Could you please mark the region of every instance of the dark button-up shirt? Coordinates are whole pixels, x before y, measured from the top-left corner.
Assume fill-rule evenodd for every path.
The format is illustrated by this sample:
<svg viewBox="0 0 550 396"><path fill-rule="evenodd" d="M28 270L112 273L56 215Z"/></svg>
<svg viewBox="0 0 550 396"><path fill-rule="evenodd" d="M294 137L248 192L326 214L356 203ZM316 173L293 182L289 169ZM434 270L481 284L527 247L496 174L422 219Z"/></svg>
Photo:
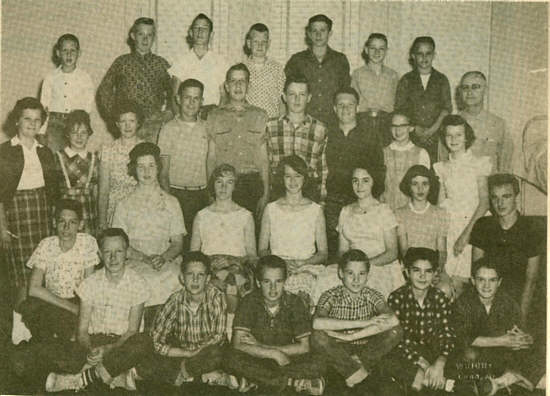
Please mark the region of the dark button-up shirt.
<svg viewBox="0 0 550 396"><path fill-rule="evenodd" d="M216 166L225 163L233 165L239 173L248 173L262 170L262 150L267 150L260 147L266 143L266 132L267 114L264 110L246 103L242 109L238 109L230 104L223 105L211 111L208 116L206 126L208 137L216 144Z"/></svg>
<svg viewBox="0 0 550 396"><path fill-rule="evenodd" d="M411 71L402 76L397 87L395 109L397 111L403 112L410 117L411 124L421 126L427 128L431 127L435 122L442 110L447 110L450 114L452 111L452 103L450 85L446 76L433 68L426 88L424 90L419 72L416 70Z"/></svg>
<svg viewBox="0 0 550 396"><path fill-rule="evenodd" d="M256 290L243 298L238 306L233 323L233 330L242 330L250 333L255 337L258 342L268 345L287 345L293 343L297 340L311 334L311 318L303 302L298 296L284 292L278 310L273 315L266 307L261 291Z"/></svg>
<svg viewBox="0 0 550 396"><path fill-rule="evenodd" d="M122 101L132 101L137 103L141 108L146 118L161 110L171 92L170 77L167 71L170 66L166 59L151 53L144 55L135 52L117 57L110 67L98 88L97 95L98 106L104 114L111 115L115 105Z"/></svg>
<svg viewBox="0 0 550 396"><path fill-rule="evenodd" d="M156 317L151 333L156 353L166 355L171 347L179 347L189 350L195 350L210 345L222 343L226 338L226 304L225 295L214 286L208 285L203 300L195 311L189 306L189 293L184 289L172 294Z"/></svg>
<svg viewBox="0 0 550 396"><path fill-rule="evenodd" d="M494 298L488 314L474 287L469 287L458 299L455 305L455 321L454 326L456 331L458 344L461 348L469 347L477 337L498 337L503 335L515 325L519 326L520 314L520 309L518 303L503 290L501 285Z"/></svg>
<svg viewBox="0 0 550 396"><path fill-rule="evenodd" d="M536 227L532 218L519 215L515 223L507 230L503 229L495 216L482 217L474 225L470 239L470 244L484 251L485 255L495 258L495 262L499 267L499 273L502 279L501 287L519 302L525 285L528 259L543 254L545 246L546 234L542 221L540 227Z"/></svg>
<svg viewBox="0 0 550 396"><path fill-rule="evenodd" d="M305 76L308 80L312 97L307 107L307 113L326 124L331 123L334 117L333 104L333 97L338 89L349 86L351 81L350 74L350 66L346 56L342 53L335 51L328 47L325 56L320 63L310 48L292 55L285 67L285 73L287 77L292 75L301 74Z"/></svg>
<svg viewBox="0 0 550 396"><path fill-rule="evenodd" d="M430 286L422 307L418 303L414 296L411 285L407 284L389 294L388 303L394 311L400 322L404 332L404 337L398 348L409 361L416 362L421 356L419 350L428 346L437 351L440 355L447 356L455 350L455 335L451 323L451 309L449 299L439 290Z"/></svg>
<svg viewBox="0 0 550 396"><path fill-rule="evenodd" d="M346 136L337 125L332 127L329 131L326 152L328 170L327 185L327 191L328 195L335 194L341 194L349 197L354 200L354 196L351 183L351 174L354 168L357 164L366 162L377 168L382 170L384 166L383 152L377 131L369 128L369 121L364 112L357 115L357 125Z"/></svg>

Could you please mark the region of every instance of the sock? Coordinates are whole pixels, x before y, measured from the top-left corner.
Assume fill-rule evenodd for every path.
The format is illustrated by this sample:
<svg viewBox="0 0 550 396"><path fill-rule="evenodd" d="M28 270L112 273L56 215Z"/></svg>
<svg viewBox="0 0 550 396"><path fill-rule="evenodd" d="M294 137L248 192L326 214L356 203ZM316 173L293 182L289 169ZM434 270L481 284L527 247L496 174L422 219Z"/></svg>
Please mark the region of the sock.
<svg viewBox="0 0 550 396"><path fill-rule="evenodd" d="M84 370L81 375L82 375L82 382L84 387L85 387L91 384L100 380L100 376L97 373L94 367L91 367L91 368Z"/></svg>
<svg viewBox="0 0 550 396"><path fill-rule="evenodd" d="M362 365L359 369L345 380L346 384L348 387L352 387L358 384L364 380L368 375L368 373Z"/></svg>

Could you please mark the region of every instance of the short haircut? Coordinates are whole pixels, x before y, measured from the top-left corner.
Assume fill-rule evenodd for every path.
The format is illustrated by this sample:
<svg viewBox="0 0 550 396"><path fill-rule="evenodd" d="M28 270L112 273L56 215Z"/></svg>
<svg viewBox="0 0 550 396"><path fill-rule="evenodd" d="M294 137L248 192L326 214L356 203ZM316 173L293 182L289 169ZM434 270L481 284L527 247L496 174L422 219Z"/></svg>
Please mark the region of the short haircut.
<svg viewBox="0 0 550 396"><path fill-rule="evenodd" d="M471 276L473 279L481 268L494 269L500 279L501 276L499 267L497 263L497 258L489 256L484 256L477 260L472 264L471 269Z"/></svg>
<svg viewBox="0 0 550 396"><path fill-rule="evenodd" d="M9 115L7 125L10 136L11 137L17 134L17 124L22 115L23 111L27 109L36 110L40 110L41 116L41 121L43 125L47 117L47 114L43 106L39 100L33 97L25 97L18 100Z"/></svg>
<svg viewBox="0 0 550 396"><path fill-rule="evenodd" d="M347 86L349 87L344 87L337 90L333 96L333 105L336 105L336 102L339 95L344 94L349 94L353 96L356 100L357 104L359 103L359 95L357 91L352 87Z"/></svg>
<svg viewBox="0 0 550 396"><path fill-rule="evenodd" d="M200 251L189 251L183 256L183 260L180 267L182 274L186 271L188 264L195 262L201 262L205 267L205 271L209 276L211 273L211 258Z"/></svg>
<svg viewBox="0 0 550 396"><path fill-rule="evenodd" d="M76 45L77 49L80 50L80 45L79 40L76 35L69 33L65 33L59 37L56 43L55 48L57 50L61 50L64 41L73 41Z"/></svg>
<svg viewBox="0 0 550 396"><path fill-rule="evenodd" d="M465 133L465 147L466 149L470 148L476 139L475 134L472 128L468 123L462 116L455 114L450 114L445 116L441 124L439 131L439 137L441 142L449 152L450 150L446 142L446 131L448 126L463 126Z"/></svg>
<svg viewBox="0 0 550 396"><path fill-rule="evenodd" d="M199 88L201 92L201 96L203 95L204 91L204 85L201 81L194 79L185 79L180 85L178 89L178 96L181 98L185 89L193 87L194 88Z"/></svg>
<svg viewBox="0 0 550 396"><path fill-rule="evenodd" d="M366 170L373 180L373 184L371 194L374 198L378 199L382 195L385 190L385 179L384 168L373 164L369 161L365 159L361 159L356 162L352 165L351 170L349 177L352 184L353 174L356 169L362 169Z"/></svg>
<svg viewBox="0 0 550 396"><path fill-rule="evenodd" d="M252 54L251 50L248 46L247 41L249 38L250 40L251 32L254 31L261 33L267 32L269 38L269 29L265 24L261 23L254 23L250 28L245 37L245 42L243 46L243 50L246 55L249 56Z"/></svg>
<svg viewBox="0 0 550 396"><path fill-rule="evenodd" d="M132 113L136 115L137 122L138 126L138 130L140 128L143 122L144 118L143 112L140 106L136 102L130 101L121 101L116 105L113 113L114 121L119 122L121 116L128 113Z"/></svg>
<svg viewBox="0 0 550 396"><path fill-rule="evenodd" d="M88 136L91 136L93 134L93 130L91 126L90 117L86 111L78 109L80 110L75 110L71 111L67 117L66 124L65 132L65 136L68 138L70 134L74 131L75 127L84 125L88 132Z"/></svg>
<svg viewBox="0 0 550 396"><path fill-rule="evenodd" d="M243 71L246 73L247 77L247 81L249 81L250 77L250 72L247 66L243 63L238 63L231 66L226 73L226 77L225 81L227 82L230 80L231 74L235 71Z"/></svg>
<svg viewBox="0 0 550 396"><path fill-rule="evenodd" d="M105 239L111 237L119 237L123 239L127 248L129 245L129 238L125 231L121 228L108 228L101 232L101 233L98 238L99 246L102 247Z"/></svg>
<svg viewBox="0 0 550 396"><path fill-rule="evenodd" d="M472 76L476 76L479 77L486 82L487 82L487 79L485 75L480 71L469 71L465 73L464 73L460 80L461 81L468 77Z"/></svg>
<svg viewBox="0 0 550 396"><path fill-rule="evenodd" d="M69 210L74 212L77 216L79 220L82 220L83 214L82 204L78 201L71 199L61 199L57 201L55 209L55 219L59 218L63 210Z"/></svg>
<svg viewBox="0 0 550 396"><path fill-rule="evenodd" d="M333 30L332 29L333 22L330 18L323 14L318 14L314 16L313 16L308 20L307 29L308 31L310 29L312 24L316 22L323 22L328 25L327 26L329 31Z"/></svg>
<svg viewBox="0 0 550 396"><path fill-rule="evenodd" d="M413 56L417 49L420 44L428 44L432 46L433 50L434 52L436 48L436 47L434 39L430 36L418 36L420 37L416 37L411 46L409 52L409 64L414 68L416 67L415 62Z"/></svg>
<svg viewBox="0 0 550 396"><path fill-rule="evenodd" d="M287 89L290 85L291 84L295 83L300 84L305 84L309 94L310 90L310 85L306 76L300 73L296 73L298 74L292 74L287 77L285 81L284 90L285 94L287 91Z"/></svg>
<svg viewBox="0 0 550 396"><path fill-rule="evenodd" d="M370 262L366 254L362 250L356 249L351 249L343 254L341 258L340 258L338 262L338 266L339 270L344 271L346 268L348 263L356 261L364 262L366 267L367 272L370 271Z"/></svg>
<svg viewBox="0 0 550 396"><path fill-rule="evenodd" d="M279 185L284 192L284 174L285 166L288 166L298 173L304 178L304 182L302 188L302 193L308 190L310 180L309 179L308 171L308 167L306 163L302 158L295 154L289 156L283 157L278 166L277 173L277 180L274 182Z"/></svg>
<svg viewBox="0 0 550 396"><path fill-rule="evenodd" d="M213 30L213 22L207 15L203 13L199 13L193 20L189 27L188 32L186 39L188 46L192 48L194 44L192 33L192 30L196 21L202 19L206 21L209 27L210 31L210 34Z"/></svg>
<svg viewBox="0 0 550 396"><path fill-rule="evenodd" d="M514 175L505 173L500 173L496 174L488 176L488 190L491 194L492 189L504 185L512 185L513 191L516 196L519 194L520 190L518 179Z"/></svg>
<svg viewBox="0 0 550 396"><path fill-rule="evenodd" d="M438 259L439 259L437 251L428 248L420 247L412 247L407 250L404 259L405 269L410 269L415 262L419 260L424 260L430 262L433 270L436 271L438 268Z"/></svg>
<svg viewBox="0 0 550 396"><path fill-rule="evenodd" d="M143 142L138 144L131 150L129 154L130 160L128 164L128 174L137 180L137 162L139 158L144 156L151 155L155 160L157 168L157 178L161 170L162 166L160 156L160 148L156 145L152 143L148 142Z"/></svg>
<svg viewBox="0 0 550 396"><path fill-rule="evenodd" d="M425 177L429 180L430 188L428 195L431 198L432 193L439 191L438 187L439 183L438 179L432 170L429 169L422 165L417 164L410 167L405 174L399 185L400 190L407 196L410 197L412 196L411 188L411 183L413 178L419 176Z"/></svg>
<svg viewBox="0 0 550 396"><path fill-rule="evenodd" d="M136 31L138 26L142 24L152 26L155 30L155 23L153 19L148 17L140 17L135 20L130 30L130 34L135 34Z"/></svg>
<svg viewBox="0 0 550 396"><path fill-rule="evenodd" d="M215 198L215 183L217 179L221 177L226 173L231 173L237 180L237 174L236 170L231 164L223 163L216 167L213 171L208 181L208 190L211 196Z"/></svg>
<svg viewBox="0 0 550 396"><path fill-rule="evenodd" d="M278 256L274 255L267 255L260 258L257 263L255 273L255 277L259 283L263 278L264 273L266 269L270 268L271 269L280 269L283 271L283 275L286 280L287 276L287 268L286 263L283 259Z"/></svg>
<svg viewBox="0 0 550 396"><path fill-rule="evenodd" d="M379 39L384 41L387 47L388 43L387 36L381 33L371 33L366 41L364 45L363 50L361 53L361 56L368 65L369 61L369 58L367 53L364 47L368 47L368 46L372 40Z"/></svg>

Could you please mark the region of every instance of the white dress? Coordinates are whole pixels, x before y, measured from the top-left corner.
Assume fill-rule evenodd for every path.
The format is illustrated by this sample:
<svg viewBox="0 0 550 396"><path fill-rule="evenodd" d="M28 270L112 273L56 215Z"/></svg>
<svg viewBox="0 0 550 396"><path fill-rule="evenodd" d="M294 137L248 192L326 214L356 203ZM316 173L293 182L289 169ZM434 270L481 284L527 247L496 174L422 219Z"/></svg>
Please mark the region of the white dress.
<svg viewBox="0 0 550 396"><path fill-rule="evenodd" d="M467 150L464 156L458 159L451 159L434 164L434 170L439 178L446 197L439 205L449 213L450 220L447 238L447 261L445 266L447 273L451 276L470 277L471 263L471 253L472 247L468 244L459 256L454 255L453 248L456 241L472 217L479 202L477 179L481 177L486 177L491 173L492 165L489 156L477 157L472 154L471 150Z"/></svg>

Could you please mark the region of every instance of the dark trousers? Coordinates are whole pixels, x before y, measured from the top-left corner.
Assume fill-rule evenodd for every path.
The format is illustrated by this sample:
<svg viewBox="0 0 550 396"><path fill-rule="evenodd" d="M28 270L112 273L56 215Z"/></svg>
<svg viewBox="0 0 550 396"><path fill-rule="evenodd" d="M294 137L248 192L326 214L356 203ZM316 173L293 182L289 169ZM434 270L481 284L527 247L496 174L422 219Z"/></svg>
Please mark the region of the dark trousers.
<svg viewBox="0 0 550 396"><path fill-rule="evenodd" d="M57 306L48 303L40 299L32 297L28 297L19 305L19 312L21 313L23 321L31 333L33 338L33 342L49 341L53 339L55 334L60 341L69 341L75 333L78 321L77 315ZM68 301L78 304L79 300L75 297Z"/></svg>
<svg viewBox="0 0 550 396"><path fill-rule="evenodd" d="M536 386L545 373L545 353L544 348L535 347L528 349L515 351L508 348L495 347L493 348L486 348L468 347L464 353L462 362L458 363L461 375L466 377L469 376L487 375L500 376L507 370L517 372L524 376Z"/></svg>
<svg viewBox="0 0 550 396"><path fill-rule="evenodd" d="M359 363L350 357L355 354L362 362L364 368L368 371L373 367L401 341L403 331L399 325L389 330L368 337L367 344L362 345L340 342L329 336L323 331L314 331L311 338L311 346L318 356L322 356L329 368L334 370L346 379L356 372L361 367Z"/></svg>
<svg viewBox="0 0 550 396"><path fill-rule="evenodd" d="M171 192L178 200L182 210L187 234L184 238L184 245L183 250L184 252L189 251L193 222L195 217L198 212L208 205L209 201L209 196L206 188L201 190L187 190L176 188L170 188Z"/></svg>
<svg viewBox="0 0 550 396"><path fill-rule="evenodd" d="M187 373L197 379L203 374L213 371L221 367L223 360L225 347L218 345L213 345L205 348L196 355L189 358L173 358L154 354L141 361L136 368L138 375L144 379L162 383L174 384L175 381L181 369L181 364L185 359L185 366Z"/></svg>
<svg viewBox="0 0 550 396"><path fill-rule="evenodd" d="M66 122L68 117L68 113L50 112L48 116L48 122L45 135L37 135L37 140L42 144L47 146L54 154L58 151L63 149L68 143L68 142L65 136Z"/></svg>
<svg viewBox="0 0 550 396"><path fill-rule="evenodd" d="M243 352L233 349L227 353L224 363L224 369L225 371L238 377L244 377L271 392L281 392L287 385L288 379L319 378L324 371L323 361L309 353L291 357L291 362L285 366L280 366L274 360L257 358Z"/></svg>
<svg viewBox="0 0 550 396"><path fill-rule="evenodd" d="M353 202L356 199L345 194L340 194L329 192L326 198L325 210L326 226L329 262L333 262L338 256L339 235L338 234L337 228L340 212L343 207Z"/></svg>
<svg viewBox="0 0 550 396"><path fill-rule="evenodd" d="M13 369L17 375L28 382L43 386L47 376L50 372L59 372L78 373L87 360L87 355L89 351L77 342L50 342L21 344L14 348L10 356ZM103 365L110 376L114 378L124 371L136 366L139 362L153 354L153 347L151 338L143 333L139 333L132 336L120 346L109 351L103 358ZM91 335L91 342L93 347L114 343L120 337L101 334Z"/></svg>
<svg viewBox="0 0 550 396"><path fill-rule="evenodd" d="M241 206L252 212L253 216L256 212L257 206L259 199L264 195L264 187L263 182L258 171L253 173L242 173L238 175L233 195L233 200Z"/></svg>

